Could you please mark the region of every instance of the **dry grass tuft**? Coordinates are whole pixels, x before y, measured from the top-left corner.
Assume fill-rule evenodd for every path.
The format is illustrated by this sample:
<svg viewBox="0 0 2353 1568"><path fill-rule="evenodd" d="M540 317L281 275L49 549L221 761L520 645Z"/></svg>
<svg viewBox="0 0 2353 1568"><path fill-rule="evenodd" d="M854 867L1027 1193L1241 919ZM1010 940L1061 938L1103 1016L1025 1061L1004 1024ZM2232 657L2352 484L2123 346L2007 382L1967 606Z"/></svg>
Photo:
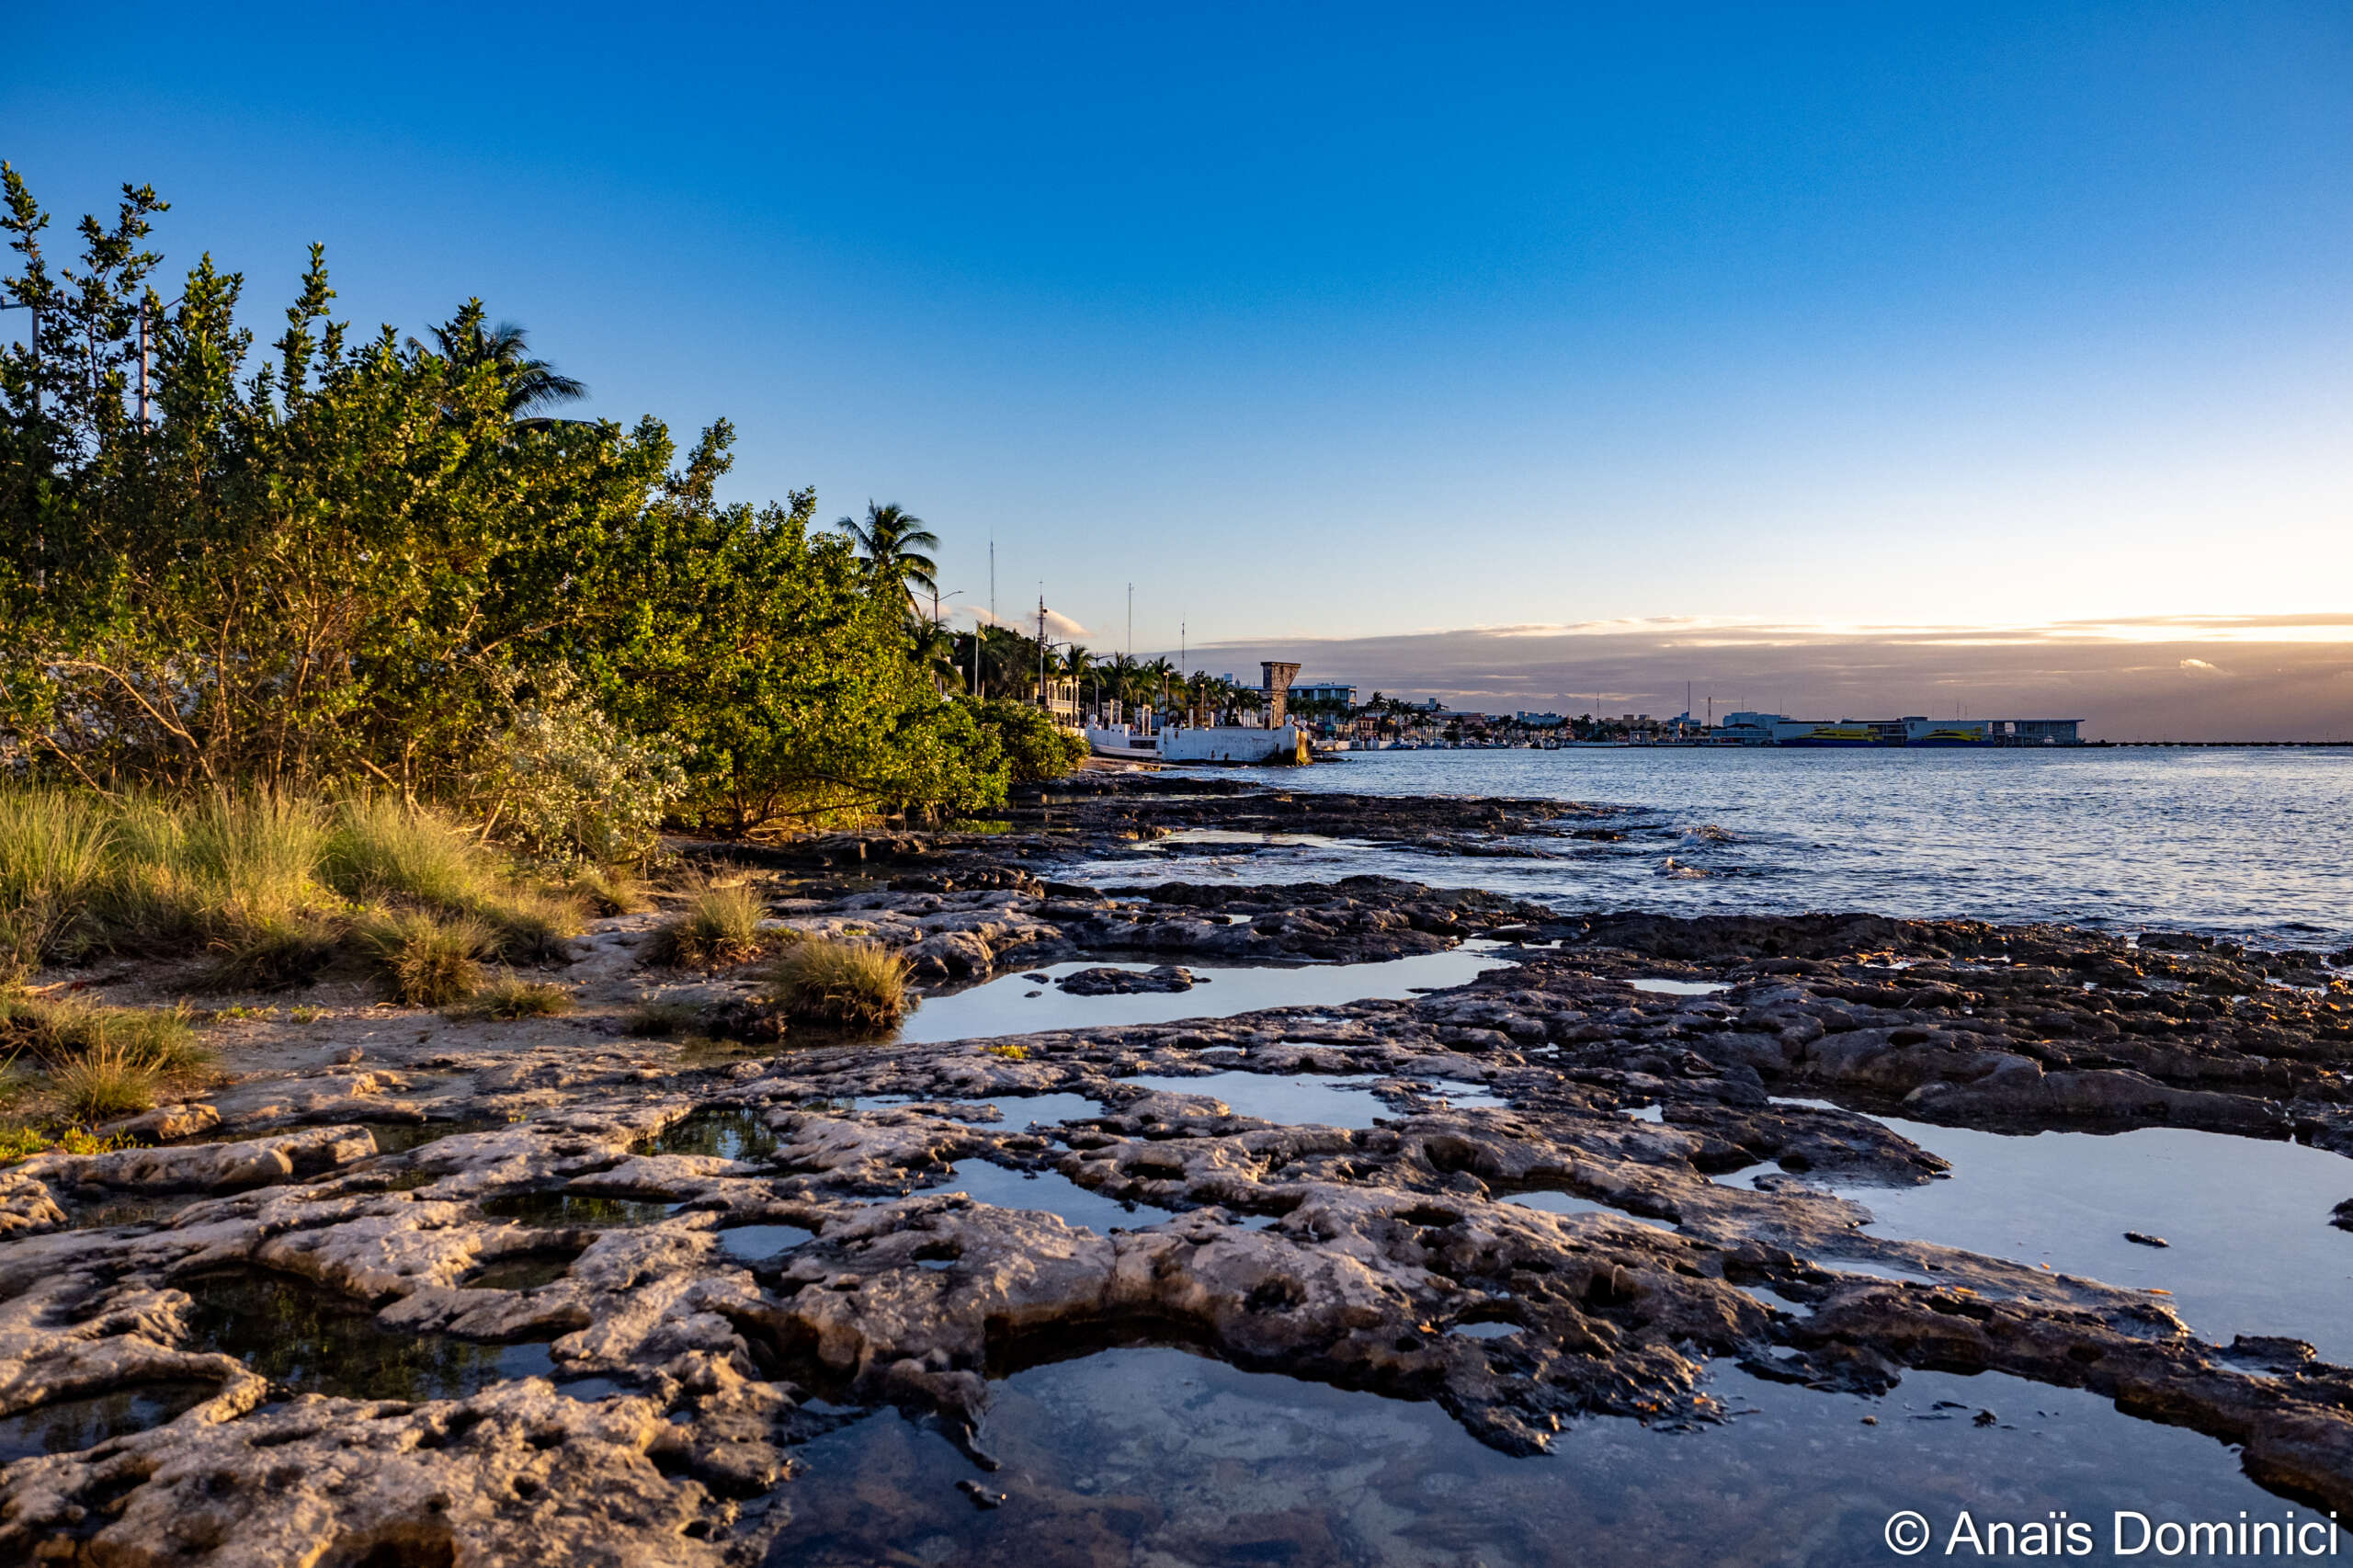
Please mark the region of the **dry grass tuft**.
<svg viewBox="0 0 2353 1568"><path fill-rule="evenodd" d="M757 956L763 948L760 923L767 915L766 903L748 886L741 882L721 883L703 881L689 887L684 906L655 933L648 955L654 963L690 968L714 968L745 961Z"/></svg>
<svg viewBox="0 0 2353 1568"><path fill-rule="evenodd" d="M63 1113L77 1120L97 1123L142 1112L154 1107L163 1069L125 1042L101 1040L79 1054L54 1065L49 1074L51 1087Z"/></svg>
<svg viewBox="0 0 2353 1568"><path fill-rule="evenodd" d="M623 1026L630 1035L641 1038L671 1038L696 1029L701 1022L702 1009L687 1004L656 1002L641 1006L628 1016Z"/></svg>
<svg viewBox="0 0 2353 1568"><path fill-rule="evenodd" d="M587 867L574 873L569 890L595 914L607 916L638 913L651 906L645 882L627 867Z"/></svg>
<svg viewBox="0 0 2353 1568"><path fill-rule="evenodd" d="M562 986L546 982L526 980L508 970L481 987L458 1009L463 1016L510 1021L568 1013L575 1006L574 996Z"/></svg>
<svg viewBox="0 0 2353 1568"><path fill-rule="evenodd" d="M480 959L496 946L495 934L471 916L446 920L421 910L404 909L364 916L353 926L353 938L363 958L374 968L392 999L410 1006L443 1006L473 994L483 983Z"/></svg>
<svg viewBox="0 0 2353 1568"><path fill-rule="evenodd" d="M772 995L789 1018L878 1031L898 1024L908 1009L907 961L900 955L871 942L811 938L796 944L780 958L774 971Z"/></svg>

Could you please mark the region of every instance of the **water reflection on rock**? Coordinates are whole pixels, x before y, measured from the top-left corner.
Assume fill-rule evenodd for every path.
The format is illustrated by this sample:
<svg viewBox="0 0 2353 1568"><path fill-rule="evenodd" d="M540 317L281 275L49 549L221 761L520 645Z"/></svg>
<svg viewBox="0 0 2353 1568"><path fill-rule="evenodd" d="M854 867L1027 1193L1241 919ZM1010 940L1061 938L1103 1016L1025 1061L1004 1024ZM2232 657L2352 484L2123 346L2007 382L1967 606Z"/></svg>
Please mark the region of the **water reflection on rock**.
<svg viewBox="0 0 2353 1568"><path fill-rule="evenodd" d="M1765 1381L1719 1363L1711 1385L1736 1414L1727 1424L1672 1433L1618 1419L1577 1424L1562 1434L1552 1456L1516 1460L1474 1442L1438 1407L1242 1370L1174 1349L1123 1349L1021 1372L996 1383L980 1443L1003 1467L983 1479L1006 1505L981 1512L955 1486L976 1471L937 1428L881 1412L804 1445L805 1473L782 1494L795 1518L766 1559L770 1568L879 1562L1486 1564L1815 1563L1882 1561L1884 1523L1897 1509L1919 1509L1944 1534L1961 1507L1981 1517L2040 1520L2056 1509L2096 1521L2104 1549L2110 1510L2135 1507L2158 1519L2279 1517L2287 1506L2214 1461L2210 1439L2124 1417L2095 1396L1999 1377L1910 1372L1892 1396L1869 1401Z"/></svg>

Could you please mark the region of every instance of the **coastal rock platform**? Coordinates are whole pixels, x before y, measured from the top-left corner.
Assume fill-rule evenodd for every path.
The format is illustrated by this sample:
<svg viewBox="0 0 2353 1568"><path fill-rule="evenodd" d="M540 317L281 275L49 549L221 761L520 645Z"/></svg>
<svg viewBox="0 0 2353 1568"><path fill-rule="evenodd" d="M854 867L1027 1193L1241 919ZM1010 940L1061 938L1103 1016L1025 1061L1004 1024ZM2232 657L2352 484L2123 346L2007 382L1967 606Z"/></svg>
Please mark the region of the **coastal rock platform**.
<svg viewBox="0 0 2353 1568"><path fill-rule="evenodd" d="M1481 944L1503 967L1430 994L910 1043L780 1031L745 1040L750 976L643 968L644 917L611 921L579 946L574 1016L500 1024L326 999L319 1020L227 1019L215 1036L229 1081L147 1124L148 1147L38 1157L0 1174L0 1434L20 1434L0 1475L0 1559L103 1564L759 1563L814 1489L855 1484L801 1456L867 1411L897 1408L961 1448L984 1493L1011 1486L989 1444L992 1385L1020 1369L1114 1346L1177 1346L1240 1369L1431 1403L1494 1450L1542 1454L1579 1422L1620 1417L1701 1441L1730 1416L1708 1365L1814 1390L1883 1394L1917 1369L2002 1373L2207 1435L2218 1459L2287 1496L2353 1509L2353 1376L2289 1335L2201 1340L2164 1296L1872 1226L1870 1198L1946 1180L1949 1162L1883 1121L2029 1132L2169 1128L2353 1152L2353 1001L2328 954L2255 951L2208 939L1872 916L1565 917L1540 904L1374 877L1275 889L1171 882L1108 895L1013 864L1002 834L813 841L763 867L779 926L883 941L925 964L942 991L1017 966L1108 965L1102 1000L1168 997L1176 961L1213 997L1219 967L1377 962ZM1209 825L1267 812L1262 794L1151 781ZM1387 805L1469 838L1518 806ZM1078 837L1122 831L1128 796L1071 793ZM632 1036L631 1011L660 1003L705 1021L681 1039ZM169 991L170 975L130 975L98 992ZM1556 831L1587 820L1547 804Z"/></svg>

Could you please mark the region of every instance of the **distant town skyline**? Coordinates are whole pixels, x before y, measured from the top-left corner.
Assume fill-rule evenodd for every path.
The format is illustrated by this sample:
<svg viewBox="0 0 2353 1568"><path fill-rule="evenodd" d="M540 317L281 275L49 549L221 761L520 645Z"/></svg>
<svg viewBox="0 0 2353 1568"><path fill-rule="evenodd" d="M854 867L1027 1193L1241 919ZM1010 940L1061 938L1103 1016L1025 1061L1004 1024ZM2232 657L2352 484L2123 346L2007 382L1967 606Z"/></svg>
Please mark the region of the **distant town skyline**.
<svg viewBox="0 0 2353 1568"><path fill-rule="evenodd" d="M1573 628L1511 628L1355 639L1233 640L1191 650L1194 667L1250 671L1266 656L1302 661L1302 681L1336 679L1410 700L1434 696L1453 709L1505 713L1524 710L1666 718L1682 711L1687 680L1699 718L1746 709L1812 719L1925 717L2084 718L2086 738L2116 741L2202 740L2266 742L2353 740L2353 665L2345 638L2353 614L2245 621L2191 617L2127 625L2059 625L2029 628L1853 629L1626 623Z"/></svg>
<svg viewBox="0 0 2353 1568"><path fill-rule="evenodd" d="M1018 624L1038 596L1103 649L1122 647L1130 582L1138 649L1329 640L1463 651L1429 690L1518 690L1549 706L1593 679L1650 689L1742 672L1755 701L1938 682L2107 693L2134 730L2346 728L2324 667L2353 643L2222 658L2185 639L2169 676L2129 651L2058 636L1971 653L1944 629L2325 614L2353 578L2353 11L2317 0L1922 7L1495 7L1438 17L1417 7L718 7L671 28L619 6L341 8L119 6L108 17L137 50L94 48L83 13L48 2L20 8L0 90L0 150L61 214L52 247L128 179L158 187L167 277L206 253L245 275L248 314L265 322L290 297L310 241L324 244L341 316L417 334L475 294L591 394L576 411L629 423L655 413L684 440L723 415L740 434L728 497L759 502L813 485L823 518L896 501L932 523L952 608L986 608L994 540L999 614ZM1479 627L1665 623L1808 630L1800 645L1652 665L1604 640L1554 653ZM480 111L483 60L540 85L529 116Z"/></svg>

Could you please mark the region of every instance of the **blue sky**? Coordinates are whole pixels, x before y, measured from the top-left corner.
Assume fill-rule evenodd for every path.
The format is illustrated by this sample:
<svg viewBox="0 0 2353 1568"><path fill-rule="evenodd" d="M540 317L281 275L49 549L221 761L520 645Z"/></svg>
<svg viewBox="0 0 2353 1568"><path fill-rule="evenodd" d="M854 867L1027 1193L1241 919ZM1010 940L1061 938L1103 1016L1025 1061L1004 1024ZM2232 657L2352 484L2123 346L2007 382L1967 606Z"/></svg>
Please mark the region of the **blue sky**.
<svg viewBox="0 0 2353 1568"><path fill-rule="evenodd" d="M413 330L475 293L595 390L594 413L738 425L741 496L814 483L825 516L896 499L946 535L945 583L983 601L992 533L1003 608L1047 598L1112 646L1134 581L1139 649L1198 642L1677 618L1790 625L2025 625L2089 617L2291 615L2343 606L2353 509L2353 14L2340 5L982 7L525 8L110 8L105 20L41 0L17 10L0 98L0 149L63 213L102 206L120 179L152 180L176 205L162 237L176 262L206 249L244 272L266 327L313 239L325 242L346 313Z"/></svg>

